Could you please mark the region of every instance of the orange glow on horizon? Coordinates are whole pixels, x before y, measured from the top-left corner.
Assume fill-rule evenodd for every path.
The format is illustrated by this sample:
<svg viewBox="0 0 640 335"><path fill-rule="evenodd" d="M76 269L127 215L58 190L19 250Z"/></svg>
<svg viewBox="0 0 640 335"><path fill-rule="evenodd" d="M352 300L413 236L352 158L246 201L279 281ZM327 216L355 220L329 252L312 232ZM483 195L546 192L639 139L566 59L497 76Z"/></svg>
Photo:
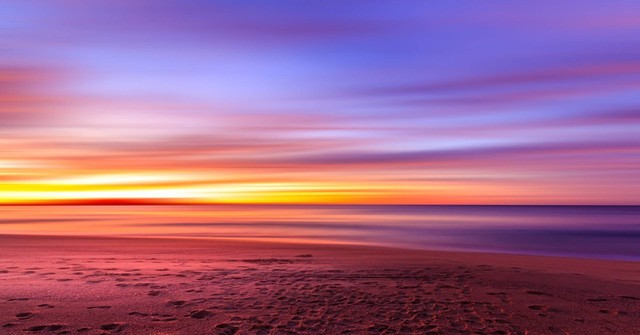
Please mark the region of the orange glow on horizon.
<svg viewBox="0 0 640 335"><path fill-rule="evenodd" d="M91 175L7 182L0 184L0 204L193 204L220 204L319 203L335 204L344 203L436 203L455 202L462 200L445 187L441 186L407 185L400 187L394 184L382 183L375 185L368 185L362 181L336 181L308 182L291 180L275 181L232 182L222 180L208 180L201 174L155 173L139 174L111 174Z"/></svg>
<svg viewBox="0 0 640 335"><path fill-rule="evenodd" d="M342 180L307 182L288 179L245 182L239 181L234 182L233 178L218 180L208 180L204 174L154 173L119 173L27 180L0 183L0 205L152 205L207 204L506 204L530 204L533 197L529 189L526 198L518 193L516 188L509 188L488 184L475 183L474 187L458 182L433 182L429 184L390 182L369 183L365 180ZM544 194L540 194L537 201L544 204Z"/></svg>

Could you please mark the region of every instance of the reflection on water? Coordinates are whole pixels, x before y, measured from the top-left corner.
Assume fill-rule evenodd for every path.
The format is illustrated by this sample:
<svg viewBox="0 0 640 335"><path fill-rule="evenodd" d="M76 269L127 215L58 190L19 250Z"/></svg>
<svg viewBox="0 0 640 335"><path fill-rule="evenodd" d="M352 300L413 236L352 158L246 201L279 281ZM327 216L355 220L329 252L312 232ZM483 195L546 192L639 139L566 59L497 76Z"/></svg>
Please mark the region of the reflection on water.
<svg viewBox="0 0 640 335"><path fill-rule="evenodd" d="M429 249L472 250L636 260L640 260L640 206L470 206L328 205L211 205L207 206L12 206L0 207L0 232L7 234L62 234L142 236L217 237L284 240L292 241L370 244Z"/></svg>

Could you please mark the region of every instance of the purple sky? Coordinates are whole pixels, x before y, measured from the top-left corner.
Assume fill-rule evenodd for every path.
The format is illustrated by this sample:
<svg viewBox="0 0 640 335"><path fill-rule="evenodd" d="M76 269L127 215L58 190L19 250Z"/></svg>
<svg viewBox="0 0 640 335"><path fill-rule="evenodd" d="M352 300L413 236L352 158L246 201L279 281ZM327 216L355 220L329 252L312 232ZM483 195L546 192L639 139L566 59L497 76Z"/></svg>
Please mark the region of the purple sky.
<svg viewBox="0 0 640 335"><path fill-rule="evenodd" d="M435 2L327 1L9 1L0 6L0 201L103 198L122 198L121 188L136 190L123 197L187 199L210 202L308 202L640 204L640 3L636 1Z"/></svg>

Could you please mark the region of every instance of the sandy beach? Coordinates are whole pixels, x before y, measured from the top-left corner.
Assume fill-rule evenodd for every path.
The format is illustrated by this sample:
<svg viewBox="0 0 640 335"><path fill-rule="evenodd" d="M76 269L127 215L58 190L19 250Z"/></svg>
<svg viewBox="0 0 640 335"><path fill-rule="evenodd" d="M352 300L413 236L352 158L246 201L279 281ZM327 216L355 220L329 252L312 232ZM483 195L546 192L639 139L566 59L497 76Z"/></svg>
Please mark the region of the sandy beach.
<svg viewBox="0 0 640 335"><path fill-rule="evenodd" d="M407 250L360 246L272 243L228 240L147 239L131 238L16 236L0 236L0 334L369 334L640 334L640 263L490 254Z"/></svg>

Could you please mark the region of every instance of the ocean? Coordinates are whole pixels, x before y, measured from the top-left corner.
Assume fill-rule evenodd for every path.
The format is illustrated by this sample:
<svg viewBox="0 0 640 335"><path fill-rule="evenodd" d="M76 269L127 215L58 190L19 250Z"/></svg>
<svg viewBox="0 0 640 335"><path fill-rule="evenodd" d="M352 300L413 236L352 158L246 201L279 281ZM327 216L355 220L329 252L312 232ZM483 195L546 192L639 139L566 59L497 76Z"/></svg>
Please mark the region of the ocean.
<svg viewBox="0 0 640 335"><path fill-rule="evenodd" d="M174 237L223 238L319 243L338 243L376 245L418 249L473 251L640 261L640 206L489 206L393 205L174 205L166 206L0 206L0 234L30 234Z"/></svg>

